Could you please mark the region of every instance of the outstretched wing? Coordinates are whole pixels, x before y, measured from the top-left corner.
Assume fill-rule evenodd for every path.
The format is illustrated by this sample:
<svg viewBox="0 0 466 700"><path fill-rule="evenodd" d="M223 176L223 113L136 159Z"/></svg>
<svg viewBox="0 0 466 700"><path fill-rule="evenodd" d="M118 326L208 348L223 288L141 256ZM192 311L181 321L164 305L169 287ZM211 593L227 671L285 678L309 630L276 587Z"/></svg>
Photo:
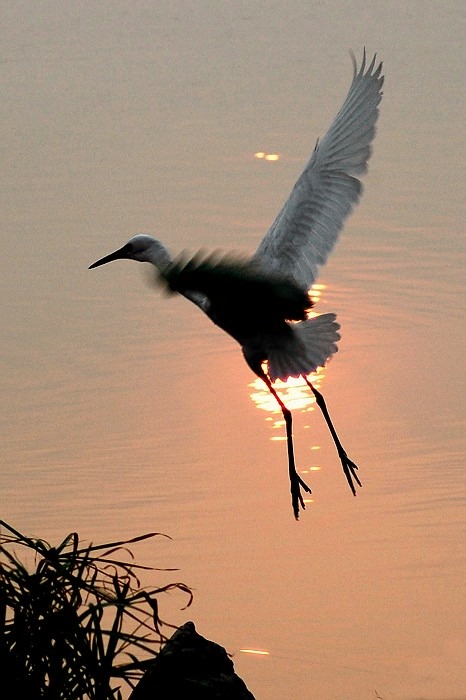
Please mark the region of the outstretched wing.
<svg viewBox="0 0 466 700"><path fill-rule="evenodd" d="M382 63L375 67L376 55L366 69L366 50L359 71L353 56L354 75L346 100L324 138L317 144L307 165L297 181L289 197L251 260L264 270L275 271L303 289L308 290L316 278L319 266L324 264L335 243L346 218L361 196L362 186L356 176L366 173L382 94L381 89L383 82Z"/></svg>

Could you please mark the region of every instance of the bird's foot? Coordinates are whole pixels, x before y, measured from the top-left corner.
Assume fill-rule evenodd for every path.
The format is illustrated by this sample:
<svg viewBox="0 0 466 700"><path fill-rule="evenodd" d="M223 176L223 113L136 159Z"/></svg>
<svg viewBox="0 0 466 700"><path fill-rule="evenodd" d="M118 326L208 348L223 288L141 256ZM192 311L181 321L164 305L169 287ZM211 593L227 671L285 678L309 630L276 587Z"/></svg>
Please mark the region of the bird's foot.
<svg viewBox="0 0 466 700"><path fill-rule="evenodd" d="M300 477L295 470L294 475L290 475L290 482L292 499L292 503L294 515L296 520L299 520L299 516L300 506L304 511L305 507L305 504L303 495L301 489L307 493L311 494L312 493L311 489L301 477Z"/></svg>
<svg viewBox="0 0 466 700"><path fill-rule="evenodd" d="M358 470L358 466L351 460L349 458L346 453L344 449L339 449L338 452L342 467L349 486L354 496L356 496L356 490L355 483L362 488L362 484L355 471Z"/></svg>

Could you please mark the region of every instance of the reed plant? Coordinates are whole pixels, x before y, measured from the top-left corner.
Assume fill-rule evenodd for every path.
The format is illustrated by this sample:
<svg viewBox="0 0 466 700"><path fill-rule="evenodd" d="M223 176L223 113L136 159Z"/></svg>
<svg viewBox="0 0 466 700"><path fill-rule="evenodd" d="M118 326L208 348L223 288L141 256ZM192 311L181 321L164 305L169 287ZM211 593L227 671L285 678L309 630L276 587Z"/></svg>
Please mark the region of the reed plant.
<svg viewBox="0 0 466 700"><path fill-rule="evenodd" d="M166 638L162 627L176 628L160 619L158 600L161 594L177 589L187 596L186 607L192 602L192 593L185 584L178 582L151 588L142 588L139 577L143 570L162 571L135 563L129 545L161 534L149 533L132 539L104 544L81 546L77 533L70 533L59 546L53 547L43 540L25 536L0 519L0 662L2 687L10 689L10 697L53 700L117 700L122 698L125 689L134 688Z"/></svg>

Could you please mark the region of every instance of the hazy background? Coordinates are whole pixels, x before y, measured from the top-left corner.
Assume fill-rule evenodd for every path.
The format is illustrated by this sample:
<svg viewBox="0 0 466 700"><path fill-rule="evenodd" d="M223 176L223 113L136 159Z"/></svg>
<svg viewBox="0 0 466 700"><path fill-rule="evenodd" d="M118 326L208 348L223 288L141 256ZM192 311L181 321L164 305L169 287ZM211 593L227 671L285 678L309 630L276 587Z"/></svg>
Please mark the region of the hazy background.
<svg viewBox="0 0 466 700"><path fill-rule="evenodd" d="M183 597L161 600L162 618L179 623L193 618L200 633L226 646L239 673L258 700L280 700L291 697L325 700L457 700L465 698L465 573L464 306L465 6L463 2L399 1L158 2L2 2L0 13L2 255L0 261L2 328L0 517L22 531L57 543L75 529L85 541L104 542L158 529L174 538L146 542L134 549L138 561L180 569L149 581L182 580L194 588L193 608L182 612ZM174 253L204 246L253 251L269 227L315 144L339 109L351 82L350 48L361 58L363 45L383 59L386 78L379 125L364 196L319 281L326 286L316 311L336 311L343 328L340 349L320 382L348 455L359 463L363 489L352 498L321 414L304 407L295 411L295 444L298 464L313 488L313 499L297 524L291 514L283 429L276 415L256 407L254 379L235 344L184 299L169 299L149 285L145 267L123 261L89 272L87 266L140 231L158 235ZM281 155L277 162L254 159L258 150ZM251 656L239 649L268 650L269 655Z"/></svg>

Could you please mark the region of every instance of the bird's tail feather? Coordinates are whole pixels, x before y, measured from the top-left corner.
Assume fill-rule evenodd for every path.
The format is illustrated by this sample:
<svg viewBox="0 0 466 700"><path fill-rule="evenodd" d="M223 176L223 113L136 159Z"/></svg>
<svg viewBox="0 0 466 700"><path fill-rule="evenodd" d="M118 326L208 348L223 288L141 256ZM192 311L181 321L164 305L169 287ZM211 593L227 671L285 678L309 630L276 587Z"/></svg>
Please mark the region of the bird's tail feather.
<svg viewBox="0 0 466 700"><path fill-rule="evenodd" d="M326 362L338 350L337 341L341 338L337 330L341 327L336 321L336 314L328 313L297 323L289 324L292 331L280 344L269 348L268 353L268 373L272 381L279 379L285 380L291 376L307 375Z"/></svg>

